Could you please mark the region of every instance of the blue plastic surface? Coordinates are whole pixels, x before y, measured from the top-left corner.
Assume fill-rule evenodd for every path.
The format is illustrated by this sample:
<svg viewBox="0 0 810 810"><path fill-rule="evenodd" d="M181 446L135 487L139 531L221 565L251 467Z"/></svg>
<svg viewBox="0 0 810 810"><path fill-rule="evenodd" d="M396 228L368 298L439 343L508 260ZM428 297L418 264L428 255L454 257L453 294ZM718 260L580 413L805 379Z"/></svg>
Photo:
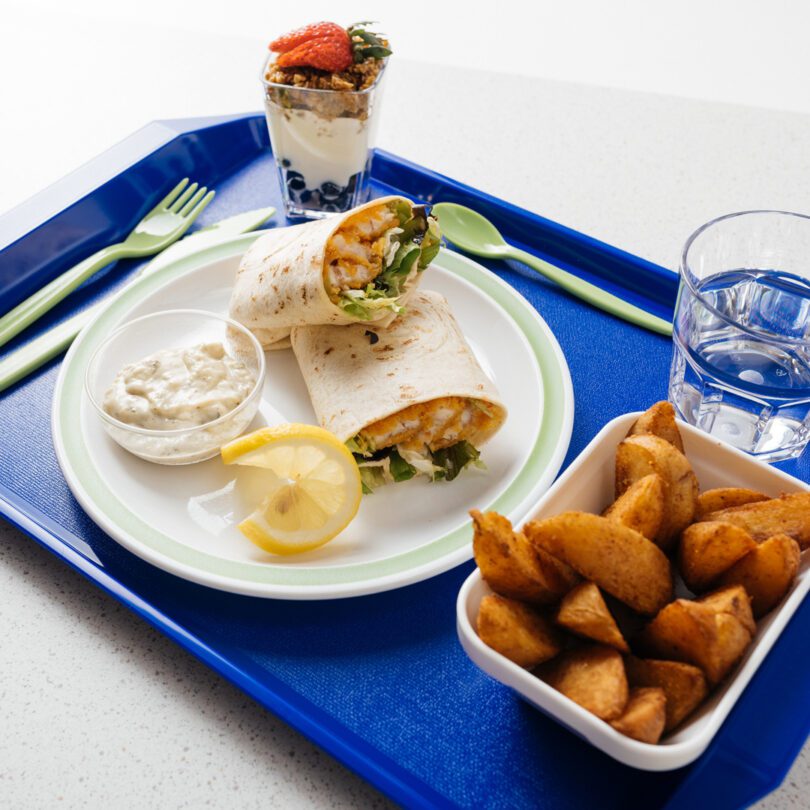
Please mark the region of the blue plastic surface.
<svg viewBox="0 0 810 810"><path fill-rule="evenodd" d="M516 698L509 690L485 676L467 659L456 640L454 603L458 588L473 566L469 563L431 580L393 592L357 599L311 603L262 600L220 593L177 579L136 558L95 527L72 497L55 461L48 428L57 363L0 396L0 513L400 803L410 806L517 807L742 807L774 788L781 780L810 730L810 693L805 684L810 662L805 636L810 625L810 599L800 608L706 753L693 766L671 773L647 774L616 763ZM187 174L216 187L217 198L201 218L201 226L242 210L280 203L275 170L260 115L227 120L168 122L149 126L102 157L0 220L0 311L8 308L76 258L127 232L173 180ZM558 338L571 368L576 400L574 433L566 465L607 420L666 396L670 342L585 306L521 267L490 264L537 307ZM663 316L671 314L677 283L670 272L382 152L372 170L376 195L395 190L428 200L455 200L483 211L524 248L562 264ZM138 265L122 262L79 291L9 350L125 279ZM779 465L804 480L810 479L810 458Z"/></svg>

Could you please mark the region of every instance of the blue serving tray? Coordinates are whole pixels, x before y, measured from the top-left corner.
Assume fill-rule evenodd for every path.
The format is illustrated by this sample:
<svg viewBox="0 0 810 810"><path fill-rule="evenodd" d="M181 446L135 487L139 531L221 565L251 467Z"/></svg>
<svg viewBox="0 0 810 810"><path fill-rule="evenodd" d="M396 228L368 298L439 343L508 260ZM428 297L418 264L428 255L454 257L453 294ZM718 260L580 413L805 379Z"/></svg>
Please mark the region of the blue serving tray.
<svg viewBox="0 0 810 810"><path fill-rule="evenodd" d="M49 437L50 407L58 360L0 396L0 514L404 806L519 807L743 807L778 786L810 732L809 600L797 612L706 753L693 766L669 773L644 773L620 765L517 699L510 691L481 673L464 655L455 635L455 596L473 564L464 565L431 580L389 593L347 600L307 603L255 599L209 590L156 569L120 547L90 521L73 498L58 468ZM170 121L149 125L72 175L0 218L0 313L87 254L122 237L178 178L187 175L216 188L217 198L201 218L200 227L241 210L281 204L275 167L260 114L225 118ZM568 464L607 420L665 397L671 342L581 304L519 265L487 265L526 296L541 313L561 343L571 370L577 403ZM671 317L678 281L669 271L396 157L379 151L373 167L373 194L400 193L427 201L456 201L475 207L491 218L511 241L664 317ZM124 261L90 282L8 347L9 351L126 280L139 265ZM779 465L802 480L810 481L810 458Z"/></svg>

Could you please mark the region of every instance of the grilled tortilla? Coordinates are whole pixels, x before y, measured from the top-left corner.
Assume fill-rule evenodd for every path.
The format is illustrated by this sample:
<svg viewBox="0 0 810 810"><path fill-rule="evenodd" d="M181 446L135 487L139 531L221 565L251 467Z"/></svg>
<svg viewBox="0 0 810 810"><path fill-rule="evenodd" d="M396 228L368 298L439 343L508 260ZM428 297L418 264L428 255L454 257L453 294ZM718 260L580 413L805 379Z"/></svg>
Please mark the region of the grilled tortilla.
<svg viewBox="0 0 810 810"><path fill-rule="evenodd" d="M341 215L292 227L275 229L260 237L243 256L237 274L230 306L230 315L252 331L266 349L288 348L291 327L306 325L367 323L385 327L395 319L418 284L421 274L438 252L440 237L436 220L428 215L425 208L402 197L391 196L372 201Z"/></svg>
<svg viewBox="0 0 810 810"><path fill-rule="evenodd" d="M320 424L337 435L354 452L367 491L387 482L407 480L419 473L434 479L452 480L467 464L481 465L478 448L494 435L506 419L506 410L496 389L477 362L444 298L435 292L416 291L404 311L387 330L365 325L296 327L292 331L292 344Z"/></svg>

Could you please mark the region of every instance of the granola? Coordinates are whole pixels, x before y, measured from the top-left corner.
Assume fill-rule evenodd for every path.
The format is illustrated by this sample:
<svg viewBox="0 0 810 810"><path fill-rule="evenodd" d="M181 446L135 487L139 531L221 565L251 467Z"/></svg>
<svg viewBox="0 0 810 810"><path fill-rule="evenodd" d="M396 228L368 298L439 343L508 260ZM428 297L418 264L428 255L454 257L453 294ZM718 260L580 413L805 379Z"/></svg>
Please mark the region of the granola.
<svg viewBox="0 0 810 810"><path fill-rule="evenodd" d="M322 90L345 91L362 91L371 87L378 79L385 65L385 59L372 59L352 64L347 70L335 73L304 66L282 67L273 62L268 65L265 75L266 81L270 83Z"/></svg>

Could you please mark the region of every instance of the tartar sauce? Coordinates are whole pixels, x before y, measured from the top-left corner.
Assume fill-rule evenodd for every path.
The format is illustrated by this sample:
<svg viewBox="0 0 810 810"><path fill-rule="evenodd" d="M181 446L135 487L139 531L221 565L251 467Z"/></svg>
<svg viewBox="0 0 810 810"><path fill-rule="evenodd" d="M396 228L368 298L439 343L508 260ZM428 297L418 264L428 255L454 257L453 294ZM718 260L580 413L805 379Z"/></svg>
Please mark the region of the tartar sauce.
<svg viewBox="0 0 810 810"><path fill-rule="evenodd" d="M233 410L247 398L255 383L255 377L243 363L229 356L221 343L208 343L186 348L172 348L159 351L139 361L123 367L104 396L103 409L108 414L121 422L138 427L153 430L171 430L196 427L213 421Z"/></svg>

